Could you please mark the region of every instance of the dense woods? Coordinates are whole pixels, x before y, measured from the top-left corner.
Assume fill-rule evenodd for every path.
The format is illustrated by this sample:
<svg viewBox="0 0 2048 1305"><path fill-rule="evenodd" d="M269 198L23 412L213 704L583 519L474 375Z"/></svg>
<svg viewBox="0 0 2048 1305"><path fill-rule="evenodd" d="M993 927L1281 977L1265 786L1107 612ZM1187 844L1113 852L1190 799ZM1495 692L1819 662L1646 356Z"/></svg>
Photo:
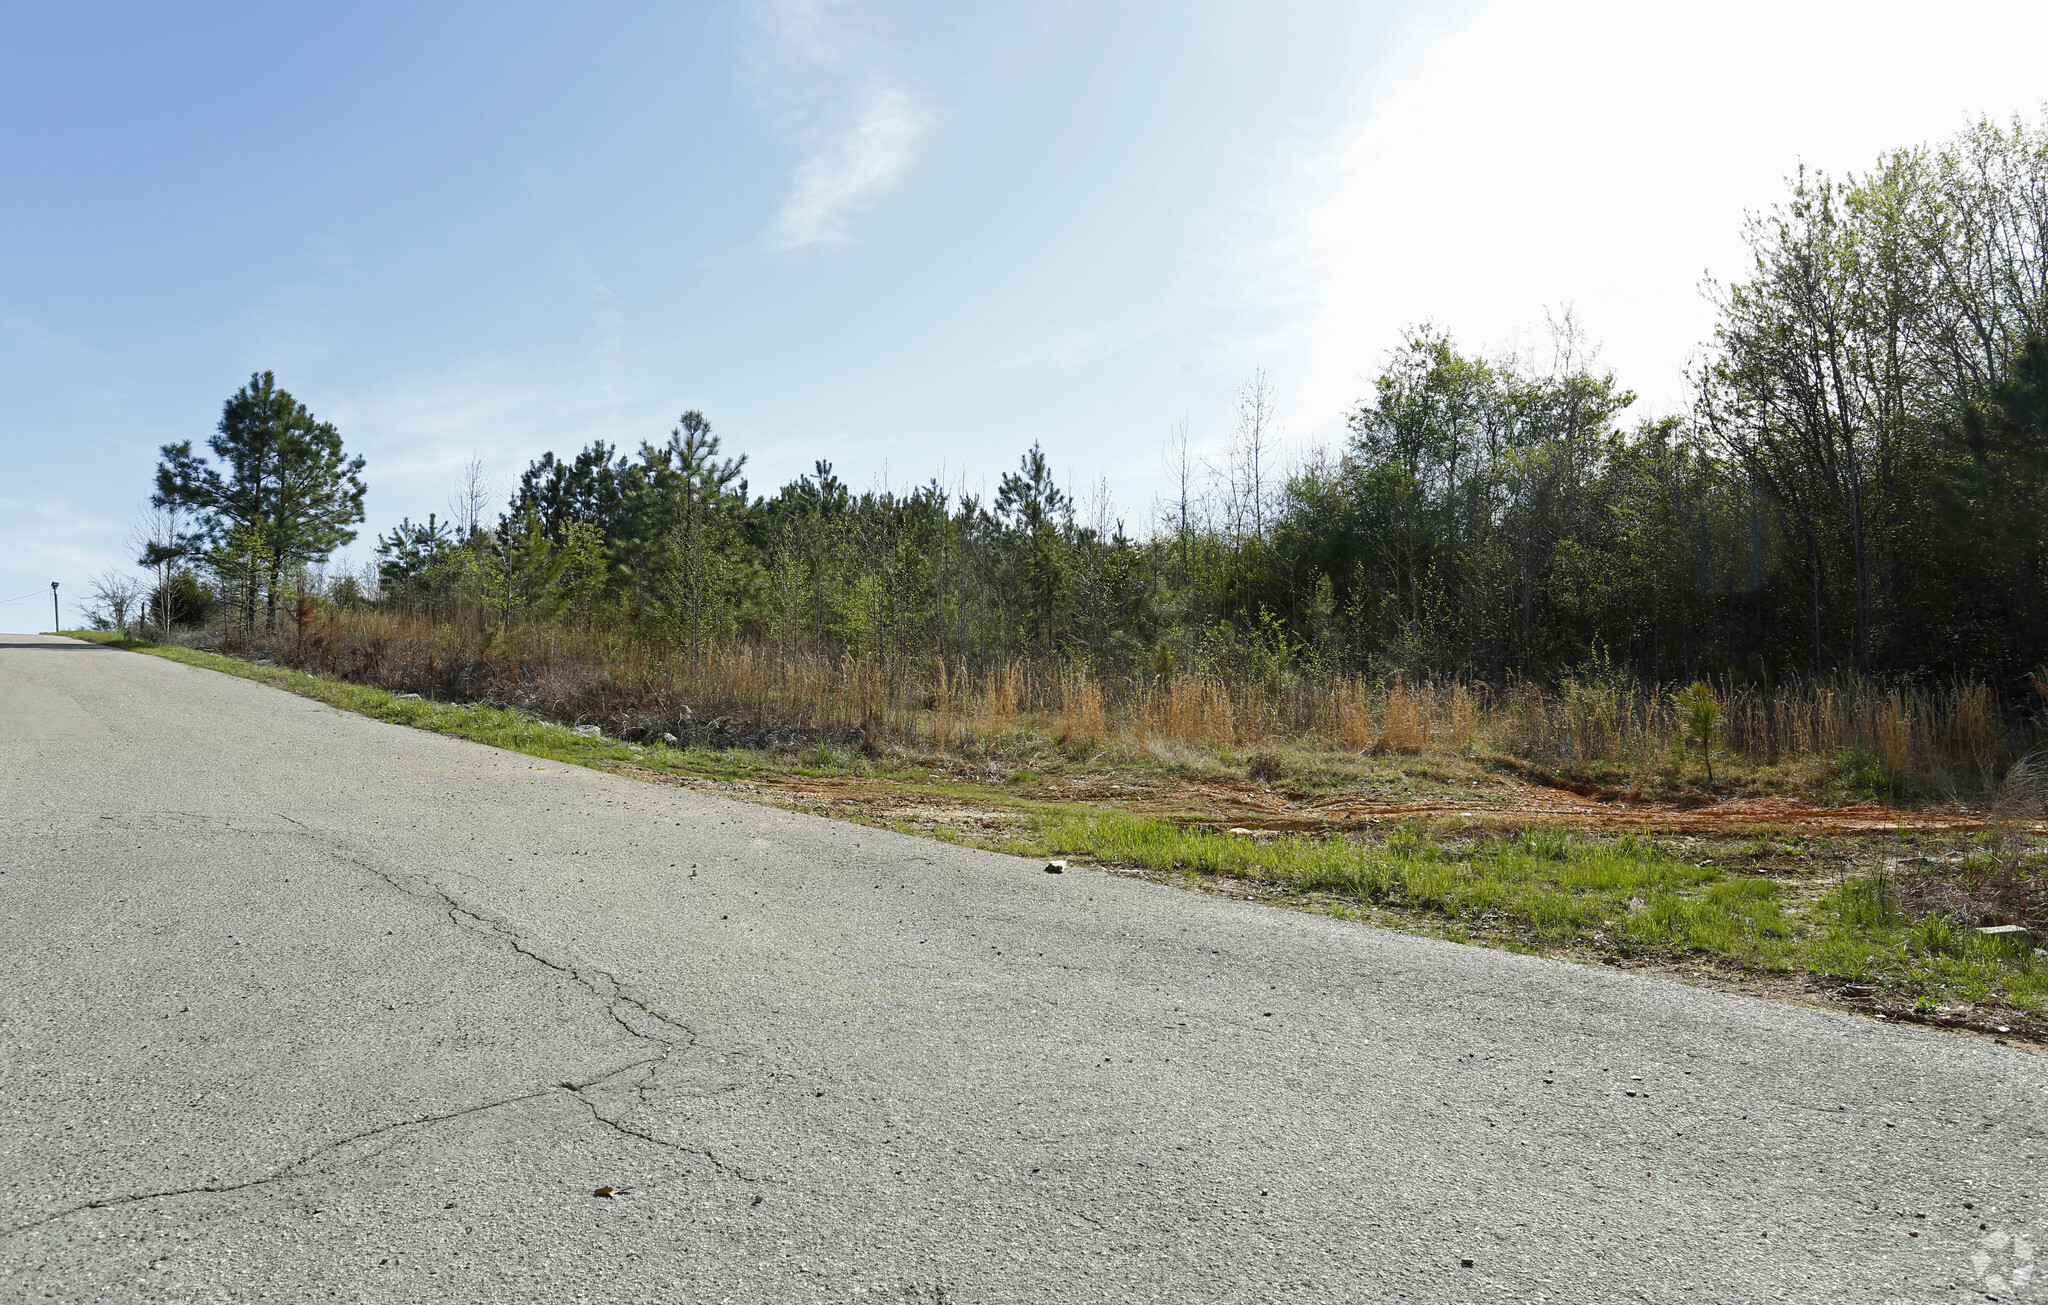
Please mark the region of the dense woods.
<svg viewBox="0 0 2048 1305"><path fill-rule="evenodd" d="M183 602L251 632L333 609L401 614L485 646L546 631L681 664L739 653L917 685L1079 674L1120 702L1193 674L1276 703L1329 684L1465 683L1505 695L1519 685L1627 684L1642 702L1699 679L1732 696L1869 676L1902 692L1989 692L1993 714L2028 714L2048 632L2048 125L1985 122L1938 146L1897 150L1855 177L1798 173L1781 203L1749 221L1747 274L1710 288L1719 322L1693 371L1694 401L1685 415L1630 420L1634 398L1567 317L1541 356L1487 357L1427 323L1410 330L1351 413L1343 445L1284 465L1273 442L1273 395L1262 374L1243 387L1227 449L1205 460L1180 432L1153 503L1131 516L1084 487L1060 484L1034 444L986 500L942 485L854 489L826 462L769 494L751 491L741 457L693 410L662 441L550 451L526 469L502 510L474 472L447 520L405 521L378 536L375 574L328 577L308 565L342 540L361 491L280 479L276 502L340 505L324 519L279 530L184 446L168 448L157 501L203 524L177 541L191 576ZM230 404L223 437L265 403L334 477L341 447L263 376Z"/></svg>

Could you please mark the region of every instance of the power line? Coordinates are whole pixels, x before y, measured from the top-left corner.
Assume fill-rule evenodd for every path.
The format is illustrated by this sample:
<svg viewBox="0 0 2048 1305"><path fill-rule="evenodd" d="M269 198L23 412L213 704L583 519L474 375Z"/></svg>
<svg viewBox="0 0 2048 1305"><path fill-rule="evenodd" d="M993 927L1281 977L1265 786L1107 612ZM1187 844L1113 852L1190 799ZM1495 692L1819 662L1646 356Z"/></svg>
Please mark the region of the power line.
<svg viewBox="0 0 2048 1305"><path fill-rule="evenodd" d="M17 601L23 601L30 598L36 598L45 596L46 591L39 591L13 598L0 600L0 603L7 603Z"/></svg>

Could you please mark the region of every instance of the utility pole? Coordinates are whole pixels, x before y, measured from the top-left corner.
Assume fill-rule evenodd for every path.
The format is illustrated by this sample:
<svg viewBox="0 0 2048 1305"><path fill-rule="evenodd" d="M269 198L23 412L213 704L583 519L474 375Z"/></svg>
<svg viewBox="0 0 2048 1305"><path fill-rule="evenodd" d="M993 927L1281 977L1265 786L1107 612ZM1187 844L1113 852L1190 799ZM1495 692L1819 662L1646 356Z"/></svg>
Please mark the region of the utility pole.
<svg viewBox="0 0 2048 1305"><path fill-rule="evenodd" d="M51 584L53 611L53 625L52 632L56 633L61 627L61 620L59 614L58 594L59 582L53 580Z"/></svg>

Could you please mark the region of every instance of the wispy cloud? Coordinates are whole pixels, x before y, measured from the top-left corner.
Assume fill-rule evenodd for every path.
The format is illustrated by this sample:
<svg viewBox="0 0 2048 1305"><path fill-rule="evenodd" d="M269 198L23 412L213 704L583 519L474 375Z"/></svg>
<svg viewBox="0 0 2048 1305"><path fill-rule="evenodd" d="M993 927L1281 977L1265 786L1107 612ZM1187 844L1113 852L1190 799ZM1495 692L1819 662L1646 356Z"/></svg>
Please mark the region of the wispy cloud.
<svg viewBox="0 0 2048 1305"><path fill-rule="evenodd" d="M770 236L776 248L793 249L845 239L847 217L894 183L908 168L928 119L916 99L900 89L886 88L873 95L850 129L837 142L805 159L795 171L791 191Z"/></svg>
<svg viewBox="0 0 2048 1305"><path fill-rule="evenodd" d="M801 155L791 174L789 191L766 235L769 246L788 251L847 239L851 218L894 185L910 168L931 120L926 104L890 70L900 53L871 6L844 0L767 0L756 13L767 42L757 72L783 132Z"/></svg>
<svg viewBox="0 0 2048 1305"><path fill-rule="evenodd" d="M842 61L840 36L844 26L843 12L848 8L846 0L768 0L756 10L756 19L773 44L773 62L806 65L813 68L836 65Z"/></svg>

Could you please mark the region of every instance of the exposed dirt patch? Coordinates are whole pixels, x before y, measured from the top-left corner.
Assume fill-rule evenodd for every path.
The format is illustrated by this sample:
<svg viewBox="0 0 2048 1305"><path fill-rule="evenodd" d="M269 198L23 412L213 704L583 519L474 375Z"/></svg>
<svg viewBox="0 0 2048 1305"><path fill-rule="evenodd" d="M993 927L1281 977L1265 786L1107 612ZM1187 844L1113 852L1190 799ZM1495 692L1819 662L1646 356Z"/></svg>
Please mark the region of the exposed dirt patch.
<svg viewBox="0 0 2048 1305"><path fill-rule="evenodd" d="M1613 832L1634 831L1714 837L1888 834L1902 829L1932 833L1973 832L1993 825L1991 813L1960 807L1905 809L1871 805L1825 807L1787 797L1747 797L1703 804L1691 801L1627 803L1519 781L1474 788L1472 796L1390 802L1357 795L1300 796L1281 790L1214 780L1193 780L1187 787L1213 795L1219 807L1214 816L1250 827L1292 832L1333 832L1390 823L1431 822L1503 831L1538 826L1565 826ZM2041 832L2041 822L2033 822L2028 832Z"/></svg>
<svg viewBox="0 0 2048 1305"><path fill-rule="evenodd" d="M1226 777L1095 772L1012 788L957 783L937 774L925 783L899 777L770 775L716 785L807 810L847 812L866 819L923 826L990 826L1013 822L1036 803L1087 804L1204 827L1239 827L1274 833L1338 833L1406 823L1430 823L1496 833L1546 825L1613 833L1628 831L1713 838L1891 835L1897 832L1966 834L1995 826L2034 834L2048 832L2048 822L1998 821L1987 811L1959 806L1911 809L1869 805L1825 807L1787 797L1746 797L1701 805L1689 802L1624 803L1519 781L1473 787L1470 797L1446 795L1403 801L1362 793L1308 794ZM668 778L663 773L639 767L620 768L647 778Z"/></svg>
<svg viewBox="0 0 2048 1305"><path fill-rule="evenodd" d="M1171 819L1184 825L1259 833L1332 834L1430 823L1449 844L1535 826L1655 835L1667 851L1739 874L1771 877L1804 898L1819 894L1849 875L1884 867L1908 897L1922 896L1920 880L1947 885L1953 880L1920 871L1933 858L1907 855L1920 837L1965 834L1996 826L2008 832L2048 833L2048 822L1997 821L1987 812L1960 807L1912 810L1871 805L1824 807L1784 797L1749 797L1708 804L1616 802L1516 780L1474 788L1472 794L1397 801L1367 793L1307 794L1229 777L1092 772L1022 785L963 782L940 772L879 777L770 774L729 781L687 777L635 765L621 765L621 773L887 827L999 846L1015 837L1034 813L1093 808ZM2048 1019L1996 1005L1931 1005L1871 984L1850 983L1803 971L1759 970L1723 957L1541 947L1486 919L1449 921L1437 915L1288 889L1268 882L1178 871L1105 866L1105 871L1246 901L1336 915L1407 932L1452 938L1667 978L1721 991L1981 1035L2022 1046L2048 1047ZM1744 840L1755 845L1734 855L1729 844Z"/></svg>

